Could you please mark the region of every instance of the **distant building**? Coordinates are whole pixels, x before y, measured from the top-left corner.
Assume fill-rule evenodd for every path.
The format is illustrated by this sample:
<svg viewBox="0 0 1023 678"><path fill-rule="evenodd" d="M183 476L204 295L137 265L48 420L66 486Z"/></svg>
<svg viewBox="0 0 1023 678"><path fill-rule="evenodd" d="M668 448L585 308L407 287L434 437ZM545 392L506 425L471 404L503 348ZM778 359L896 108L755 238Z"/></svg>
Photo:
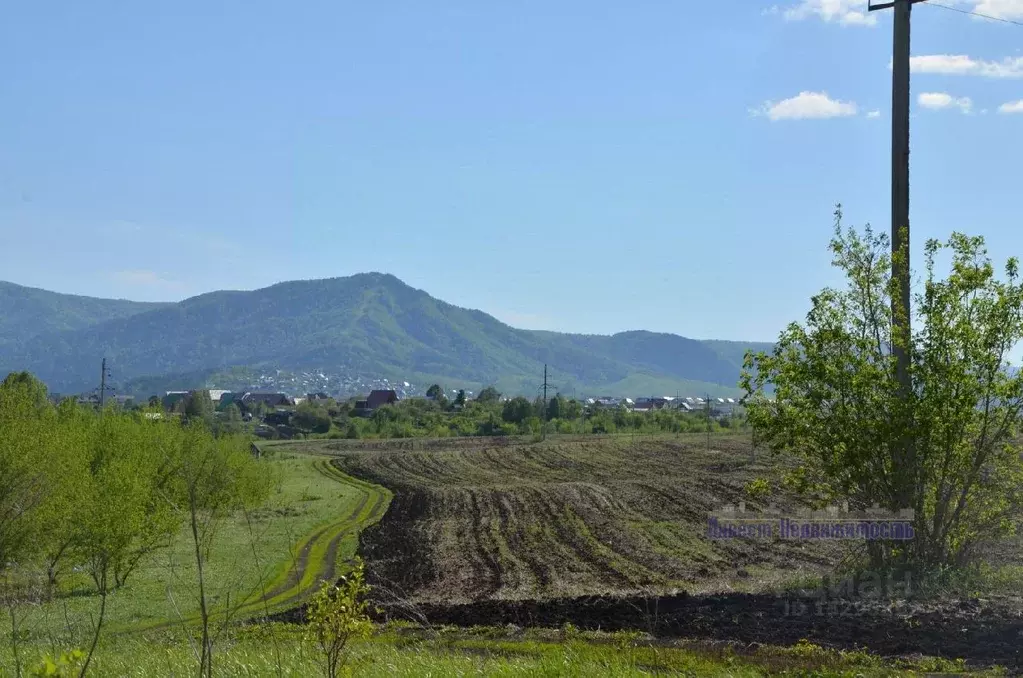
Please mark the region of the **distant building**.
<svg viewBox="0 0 1023 678"><path fill-rule="evenodd" d="M399 399L395 390L372 390L367 400L367 408L374 410L383 405L388 405L397 403Z"/></svg>
<svg viewBox="0 0 1023 678"><path fill-rule="evenodd" d="M355 414L362 416L367 416L381 406L394 404L398 402L399 398L395 390L373 390L365 400L357 400L355 404Z"/></svg>
<svg viewBox="0 0 1023 678"><path fill-rule="evenodd" d="M177 403L185 399L190 395L190 391L167 391L161 401L163 409L168 410L172 410Z"/></svg>
<svg viewBox="0 0 1023 678"><path fill-rule="evenodd" d="M630 399L624 398L603 396L595 399L595 404L602 407L618 407L623 405L627 406L631 406L634 404Z"/></svg>
<svg viewBox="0 0 1023 678"><path fill-rule="evenodd" d="M306 394L305 399L309 401L322 401L329 400L330 396L326 393L322 392L318 392L314 393L310 393Z"/></svg>
<svg viewBox="0 0 1023 678"><path fill-rule="evenodd" d="M285 410L268 413L263 420L265 424L273 426L288 426L291 422L292 412Z"/></svg>
<svg viewBox="0 0 1023 678"><path fill-rule="evenodd" d="M676 399L672 397L648 397L637 399L633 408L634 411L642 411L669 408Z"/></svg>
<svg viewBox="0 0 1023 678"><path fill-rule="evenodd" d="M215 404L219 404L222 400L225 395L231 394L231 391L222 389L213 389L208 391L210 398Z"/></svg>
<svg viewBox="0 0 1023 678"><path fill-rule="evenodd" d="M247 406L251 406L257 403L262 403L268 407L294 406L294 401L289 396L283 393L263 392L246 392L240 399L241 403Z"/></svg>

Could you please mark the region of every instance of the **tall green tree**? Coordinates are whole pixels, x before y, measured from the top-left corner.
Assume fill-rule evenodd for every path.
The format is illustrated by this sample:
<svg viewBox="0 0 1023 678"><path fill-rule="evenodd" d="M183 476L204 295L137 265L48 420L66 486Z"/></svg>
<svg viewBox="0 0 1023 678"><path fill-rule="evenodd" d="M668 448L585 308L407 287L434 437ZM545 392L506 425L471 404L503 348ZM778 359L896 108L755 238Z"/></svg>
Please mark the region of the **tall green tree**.
<svg viewBox="0 0 1023 678"><path fill-rule="evenodd" d="M241 411L236 403L229 403L222 412L221 418L217 425L216 430L219 435L235 435L239 434L243 431L244 425Z"/></svg>
<svg viewBox="0 0 1023 678"><path fill-rule="evenodd" d="M501 394L492 386L486 386L477 396L476 401L482 404L487 405L494 404L500 401Z"/></svg>
<svg viewBox="0 0 1023 678"><path fill-rule="evenodd" d="M47 582L51 593L55 588L63 565L75 556L80 534L80 512L88 501L91 456L90 451L91 429L97 418L93 410L79 406L74 401L66 400L59 405L55 412L56 416L46 424L48 430L42 433L50 438L53 444L48 464L48 494L39 508L39 517L35 525L34 536L42 554L47 574Z"/></svg>
<svg viewBox="0 0 1023 678"><path fill-rule="evenodd" d="M428 388L425 397L435 399L443 394L443 391L440 385L434 384Z"/></svg>
<svg viewBox="0 0 1023 678"><path fill-rule="evenodd" d="M300 404L296 409L292 420L295 426L302 429L316 433L328 433L331 427L331 419L325 407L307 401Z"/></svg>
<svg viewBox="0 0 1023 678"><path fill-rule="evenodd" d="M183 429L176 452L169 495L175 497L178 512L187 523L192 540L193 553L196 563L201 626L200 663L200 676L209 677L213 672L214 639L211 631L212 610L206 575L206 570L213 544L224 520L236 509L255 506L265 500L271 490L271 479L250 454L248 444L240 437L213 437L207 427L193 422Z"/></svg>
<svg viewBox="0 0 1023 678"><path fill-rule="evenodd" d="M23 393L23 397L27 398L36 407L41 408L46 407L49 401L45 384L29 372L24 371L9 373L0 385L0 388L7 389L18 389Z"/></svg>
<svg viewBox="0 0 1023 678"><path fill-rule="evenodd" d="M80 675L86 674L102 633L109 594L126 582L127 578L146 555L168 544L180 524L167 497L179 427L174 423L151 421L128 414L109 413L97 418L88 432L89 473L83 478L79 493L81 504L74 536L75 556L83 562L95 585L100 598L99 608L93 631L93 639Z"/></svg>
<svg viewBox="0 0 1023 678"><path fill-rule="evenodd" d="M166 487L172 467L171 462L177 442L178 428L174 423L151 422L128 415L98 417L88 431L89 476L82 481L78 544L97 589L101 594L123 585L144 556L167 544L179 525L166 498Z"/></svg>
<svg viewBox="0 0 1023 678"><path fill-rule="evenodd" d="M210 425L213 419L215 409L208 390L198 390L193 392L188 396L184 411L185 418L190 421L199 421L204 422L207 426Z"/></svg>
<svg viewBox="0 0 1023 678"><path fill-rule="evenodd" d="M502 411L502 418L507 422L518 424L522 423L534 415L533 404L528 400L520 395L505 402Z"/></svg>
<svg viewBox="0 0 1023 678"><path fill-rule="evenodd" d="M17 562L36 554L41 545L35 537L36 529L40 524L39 508L44 506L52 493L54 437L54 410L47 401L44 386L28 373L11 373L0 385L0 569L4 569L8 563Z"/></svg>
<svg viewBox="0 0 1023 678"><path fill-rule="evenodd" d="M549 419L557 419L563 416L565 409L566 401L560 393L550 399L547 410L547 415Z"/></svg>
<svg viewBox="0 0 1023 678"><path fill-rule="evenodd" d="M912 391L908 399L900 397L892 348L891 300L896 288L892 279L888 237L871 231L843 230L839 208L831 247L835 265L846 275L845 289L826 289L814 296L805 323L793 323L782 333L773 352L747 355L742 384L747 393L747 415L760 443L800 456L802 464L792 481L821 502L847 498L852 506L914 510L915 539L907 542L869 542L869 553L875 567L901 563L926 566L966 563L982 542L1011 530L1023 500L1023 465L1016 439L1023 401L1023 373L1009 369L1008 353L1023 337L1023 295L1016 258L1009 259L999 280L981 238L954 233L946 242L926 242L926 273L913 308L916 328L910 342ZM951 255L950 272L942 280L935 264L939 253Z"/></svg>

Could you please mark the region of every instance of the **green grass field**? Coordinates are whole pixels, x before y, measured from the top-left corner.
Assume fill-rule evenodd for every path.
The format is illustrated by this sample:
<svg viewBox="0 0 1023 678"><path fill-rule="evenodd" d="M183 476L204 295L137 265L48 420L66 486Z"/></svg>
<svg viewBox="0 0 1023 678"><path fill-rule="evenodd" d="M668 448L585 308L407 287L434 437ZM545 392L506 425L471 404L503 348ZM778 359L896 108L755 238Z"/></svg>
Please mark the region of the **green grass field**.
<svg viewBox="0 0 1023 678"><path fill-rule="evenodd" d="M380 628L372 638L352 645L349 663L355 675L371 677L414 676L631 676L674 675L749 678L772 675L834 677L914 676L923 673L961 673L967 675L1002 675L998 670L969 673L961 663L924 658L888 661L860 652L839 652L804 642L788 648L765 646L753 647L716 643L655 643L635 633L587 633L571 630L512 630L488 628L460 629L445 627L428 631L399 627ZM298 626L264 625L240 629L221 639L214 660L215 675L227 677L275 676L302 677L321 675L319 657ZM196 661L186 635L167 631L142 635L115 637L104 643L95 657L93 675L116 677L188 676L195 673ZM38 664L49 650L42 644L21 649L21 663L28 668Z"/></svg>
<svg viewBox="0 0 1023 678"><path fill-rule="evenodd" d="M237 616L258 614L294 603L355 554L359 529L382 516L390 496L360 481L345 477L322 459L290 454L268 456L263 462L275 481L269 504L257 510L232 516L221 524L206 569L208 596L213 606ZM149 556L129 578L125 586L108 596L106 618L110 634L179 624L198 615L196 566L188 533L183 530L169 547ZM48 603L19 609L18 626L27 637L44 637L58 633L73 645L85 633L98 609L99 599L86 575L69 573L62 579L60 595ZM10 617L4 623L10 629Z"/></svg>

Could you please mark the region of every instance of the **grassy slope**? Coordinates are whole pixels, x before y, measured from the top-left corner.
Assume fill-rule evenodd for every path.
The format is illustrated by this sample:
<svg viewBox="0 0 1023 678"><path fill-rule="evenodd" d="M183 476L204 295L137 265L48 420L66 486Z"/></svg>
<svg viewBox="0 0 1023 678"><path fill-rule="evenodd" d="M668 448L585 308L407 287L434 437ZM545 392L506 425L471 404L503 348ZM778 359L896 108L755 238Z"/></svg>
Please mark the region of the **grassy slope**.
<svg viewBox="0 0 1023 678"><path fill-rule="evenodd" d="M408 378L412 375L444 375L447 381L506 384L506 391L534 391L545 363L551 365L562 388L589 392L626 385L641 394L654 387L664 390L686 389L694 380L732 389L739 375L735 360L698 341L651 332L627 332L612 336L588 336L514 329L483 313L446 304L387 275L364 274L343 278L283 283L251 292L214 292L129 318L114 319L95 327L47 335L16 351L0 351L0 369L28 369L61 390L89 386L95 378L95 355L111 356L120 383L145 375L202 373L237 366L329 369L392 378Z"/></svg>
<svg viewBox="0 0 1023 678"><path fill-rule="evenodd" d="M268 506L246 517L240 514L229 518L219 527L213 551L206 569L208 590L217 604L235 607L242 598L261 597L263 589L270 591L287 573L303 540L319 528L336 526L339 517L351 515L363 495L356 486L337 482L337 478L321 473L310 458L282 455L282 459L268 462L268 472L281 472ZM154 554L131 575L126 586L109 597L107 613L111 631L135 629L174 620L193 618L198 609L194 559L189 532L182 530L169 549ZM84 628L98 607L98 599L85 576L68 575L63 582L64 591L70 594L30 612L26 625L35 634L44 635L64 625L65 608L72 623ZM343 559L353 556L357 543L356 532L347 531L337 555ZM262 604L248 609L253 613L261 612ZM325 552L322 548L318 554L321 559Z"/></svg>

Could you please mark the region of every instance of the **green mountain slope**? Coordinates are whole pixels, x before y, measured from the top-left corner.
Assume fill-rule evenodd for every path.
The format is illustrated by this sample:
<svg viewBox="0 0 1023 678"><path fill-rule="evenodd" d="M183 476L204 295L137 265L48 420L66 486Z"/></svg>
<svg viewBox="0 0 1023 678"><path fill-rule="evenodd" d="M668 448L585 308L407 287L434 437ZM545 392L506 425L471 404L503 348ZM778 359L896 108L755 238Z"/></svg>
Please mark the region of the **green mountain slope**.
<svg viewBox="0 0 1023 678"><path fill-rule="evenodd" d="M138 313L166 306L164 304L105 299L57 293L0 281L0 347L21 342L39 335L67 330L76 330L103 323L109 320L129 317Z"/></svg>
<svg viewBox="0 0 1023 678"><path fill-rule="evenodd" d="M639 389L645 380L662 387L700 388L713 383L730 392L739 377L734 355L705 343L669 334L632 331L611 336L589 336L513 329L483 312L455 307L408 286L390 274L368 273L344 278L289 282L250 292L214 292L126 317L113 318L88 327L44 334L7 351L0 348L0 370L30 369L58 391L91 387L99 358L108 357L121 380L161 374L198 375L240 366L274 369L320 369L417 381L418 376L471 384L496 383L509 393L534 391L545 363L551 365L566 391L586 392L625 385Z"/></svg>

